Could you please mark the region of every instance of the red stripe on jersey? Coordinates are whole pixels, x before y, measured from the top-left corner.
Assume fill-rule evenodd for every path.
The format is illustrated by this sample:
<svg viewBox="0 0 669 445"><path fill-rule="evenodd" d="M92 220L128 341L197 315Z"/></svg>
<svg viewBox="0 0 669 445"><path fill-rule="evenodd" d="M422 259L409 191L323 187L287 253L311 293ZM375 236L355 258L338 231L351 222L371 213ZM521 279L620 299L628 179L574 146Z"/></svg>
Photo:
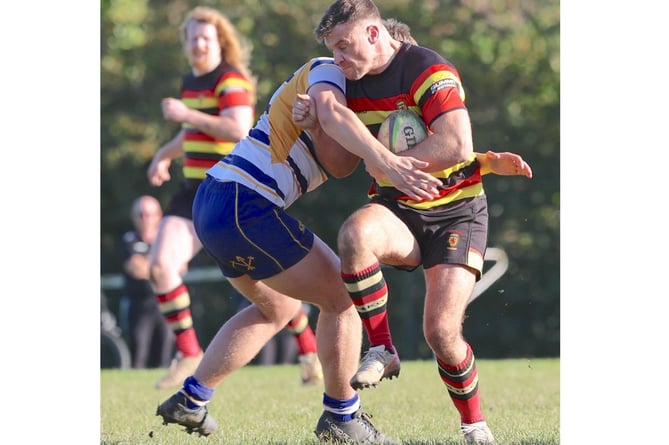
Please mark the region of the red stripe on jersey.
<svg viewBox="0 0 669 445"><path fill-rule="evenodd" d="M452 193L457 190L482 182L482 178L480 172L480 168L476 168L475 172L470 176L455 184L449 187L443 188L439 190L439 196L432 199L438 199Z"/></svg>
<svg viewBox="0 0 669 445"><path fill-rule="evenodd" d="M250 95L248 90L234 90L227 92L220 96L218 102L220 110L221 109L233 106L250 106Z"/></svg>
<svg viewBox="0 0 669 445"><path fill-rule="evenodd" d="M197 131L198 132L193 132L187 131L184 136L184 140L190 141L207 142L212 142L216 140L215 138L204 133Z"/></svg>
<svg viewBox="0 0 669 445"><path fill-rule="evenodd" d="M219 159L210 160L208 159L201 159L185 158L183 162L185 167L208 168L212 166L217 163Z"/></svg>
<svg viewBox="0 0 669 445"><path fill-rule="evenodd" d="M456 70L453 67L446 64L434 64L429 66L418 75L414 81L411 86L411 91L414 92L421 88L428 78L434 74L443 71L448 71L454 74L459 79L460 77Z"/></svg>
<svg viewBox="0 0 669 445"><path fill-rule="evenodd" d="M415 200L406 195L401 195L394 198L394 199L399 201L410 200L417 202L423 202L434 201L444 197L460 189L482 182L482 178L480 172L480 168L477 168L472 175L449 187L441 188L439 190L439 195L430 199ZM370 196L376 195L375 184L373 183L369 186L368 195Z"/></svg>
<svg viewBox="0 0 669 445"><path fill-rule="evenodd" d="M402 102L409 106L415 106L415 104L412 97L406 94L402 94L400 95L392 96L380 99L371 99L367 97L353 98L347 98L347 107L354 111L358 111L362 110L367 111L377 110L390 112L398 110L397 103Z"/></svg>
<svg viewBox="0 0 669 445"><path fill-rule="evenodd" d="M441 115L445 112L457 109L465 109L466 107L460 96L458 89L454 87L440 90L428 97L427 100L423 103L422 110L425 122L431 123L435 118Z"/></svg>
<svg viewBox="0 0 669 445"><path fill-rule="evenodd" d="M194 99L207 98L211 98L215 97L213 90L190 90L184 89L181 94L183 99Z"/></svg>

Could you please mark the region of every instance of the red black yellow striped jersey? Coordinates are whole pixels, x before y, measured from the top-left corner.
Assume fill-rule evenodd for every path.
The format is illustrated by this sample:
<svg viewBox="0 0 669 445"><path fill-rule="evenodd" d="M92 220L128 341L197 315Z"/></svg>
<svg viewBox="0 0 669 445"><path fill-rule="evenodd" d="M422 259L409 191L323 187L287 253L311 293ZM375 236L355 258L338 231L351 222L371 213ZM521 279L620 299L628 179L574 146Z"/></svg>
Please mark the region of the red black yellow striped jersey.
<svg viewBox="0 0 669 445"><path fill-rule="evenodd" d="M347 104L376 137L381 123L393 112L399 109L408 109L414 112L424 120L428 127L438 117L449 111L466 108L464 101L465 95L459 73L453 65L433 50L404 42L388 67L379 75L367 75L356 81L347 80L346 89ZM379 194L401 201L408 206L418 209L428 209L458 200L483 194L480 167L473 154L470 159L446 169L430 173L442 180L443 185L440 196L432 200L414 201L392 186L390 182L373 182L369 192L370 197Z"/></svg>
<svg viewBox="0 0 669 445"><path fill-rule="evenodd" d="M250 80L233 67L223 61L214 71L201 76L196 76L191 73L183 77L181 91L182 100L188 107L215 116L219 115L220 111L228 107L244 105L253 107L253 86ZM183 145L184 153L183 173L186 181L196 180L201 181L205 176L206 171L222 157L230 152L237 141L218 139L211 136L184 122L182 126L185 135Z"/></svg>

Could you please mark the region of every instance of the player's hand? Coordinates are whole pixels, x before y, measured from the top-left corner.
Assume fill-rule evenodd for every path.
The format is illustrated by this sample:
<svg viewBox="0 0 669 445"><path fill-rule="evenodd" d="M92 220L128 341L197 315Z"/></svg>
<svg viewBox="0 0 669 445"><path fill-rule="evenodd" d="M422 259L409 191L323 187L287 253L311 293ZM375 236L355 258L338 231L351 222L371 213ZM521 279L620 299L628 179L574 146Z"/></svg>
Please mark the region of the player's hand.
<svg viewBox="0 0 669 445"><path fill-rule="evenodd" d="M377 180L385 179L391 182L393 186L414 200L418 201L429 200L433 199L439 195L439 187L443 184L439 179L421 170L428 167L429 163L410 156L398 156L389 152L390 156L387 159L385 164L376 166L365 163L366 171Z"/></svg>
<svg viewBox="0 0 669 445"><path fill-rule="evenodd" d="M483 168L487 168L492 173L499 175L513 176L517 175L532 178L533 173L531 167L524 161L522 157L514 153L508 152L499 152L487 151L484 156L484 158L480 160Z"/></svg>
<svg viewBox="0 0 669 445"><path fill-rule="evenodd" d="M314 100L310 95L298 93L294 101L292 112L292 118L294 123L299 127L303 129L313 129L319 126L316 108Z"/></svg>
<svg viewBox="0 0 669 445"><path fill-rule="evenodd" d="M148 168L147 173L147 177L150 184L154 186L161 186L165 182L169 181L171 178L169 171L169 167L171 163L171 159L158 159L154 157L154 158Z"/></svg>
<svg viewBox="0 0 669 445"><path fill-rule="evenodd" d="M164 98L161 102L161 106L163 114L165 120L178 123L182 123L186 121L188 113L190 113L190 110L181 100L173 98Z"/></svg>

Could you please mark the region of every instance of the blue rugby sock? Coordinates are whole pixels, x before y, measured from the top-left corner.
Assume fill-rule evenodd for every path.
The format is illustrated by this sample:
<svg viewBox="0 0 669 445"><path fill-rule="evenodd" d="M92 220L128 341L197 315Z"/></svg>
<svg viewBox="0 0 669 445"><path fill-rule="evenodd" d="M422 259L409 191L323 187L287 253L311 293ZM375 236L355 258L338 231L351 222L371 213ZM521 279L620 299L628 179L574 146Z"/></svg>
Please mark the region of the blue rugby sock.
<svg viewBox="0 0 669 445"><path fill-rule="evenodd" d="M187 407L190 409L195 409L205 405L213 396L215 390L202 384L194 378L196 377L190 376L184 381L182 391L187 397Z"/></svg>
<svg viewBox="0 0 669 445"><path fill-rule="evenodd" d="M345 422L352 420L353 414L359 410L360 406L360 401L357 392L351 399L345 400L340 400L329 397L327 394L323 393L323 401L324 409L332 414L332 415L336 420Z"/></svg>

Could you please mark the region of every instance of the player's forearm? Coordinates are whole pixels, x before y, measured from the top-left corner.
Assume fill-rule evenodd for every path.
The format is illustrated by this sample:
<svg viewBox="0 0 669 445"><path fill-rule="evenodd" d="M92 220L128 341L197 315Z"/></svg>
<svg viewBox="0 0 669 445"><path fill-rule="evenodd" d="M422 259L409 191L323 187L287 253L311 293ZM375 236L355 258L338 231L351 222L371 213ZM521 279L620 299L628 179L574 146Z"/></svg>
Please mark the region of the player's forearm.
<svg viewBox="0 0 669 445"><path fill-rule="evenodd" d="M172 160L181 156L183 156L184 152L183 147L183 131L180 131L175 137L163 145L159 149L154 156L154 158L162 160L164 159L168 159Z"/></svg>
<svg viewBox="0 0 669 445"><path fill-rule="evenodd" d="M424 141L412 148L399 153L399 155L410 156L420 159L429 163L429 171L436 171L450 168L457 164L468 161L471 157L472 151L469 144L465 142L455 141L445 141L436 139L436 136L430 136Z"/></svg>
<svg viewBox="0 0 669 445"><path fill-rule="evenodd" d="M241 139L247 135L250 127L251 116L247 119L242 119L235 116L215 116L196 110L191 109L188 114L187 123L201 131L215 138L219 139L237 141Z"/></svg>
<svg viewBox="0 0 669 445"><path fill-rule="evenodd" d="M353 111L338 103L332 105L331 112L323 113L319 112L319 121L322 129L331 137L345 149L362 159L368 164L379 165L385 164L387 157L391 155L390 151L386 148L371 134L367 128L358 118Z"/></svg>

